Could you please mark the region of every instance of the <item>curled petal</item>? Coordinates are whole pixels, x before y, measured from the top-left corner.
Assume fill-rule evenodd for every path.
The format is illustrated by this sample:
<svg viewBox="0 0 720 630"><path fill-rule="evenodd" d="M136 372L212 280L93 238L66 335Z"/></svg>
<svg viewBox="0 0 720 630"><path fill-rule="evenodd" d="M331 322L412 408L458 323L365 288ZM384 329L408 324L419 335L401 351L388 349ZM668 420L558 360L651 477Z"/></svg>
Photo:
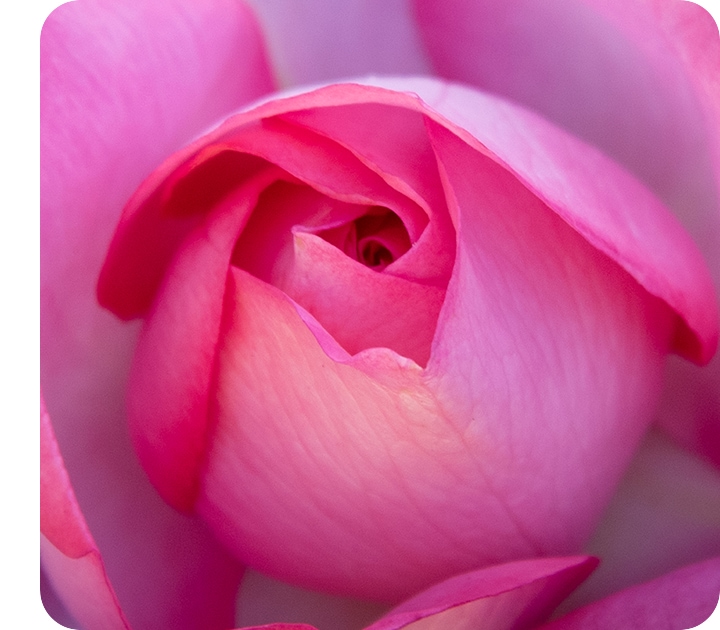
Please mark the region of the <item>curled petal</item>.
<svg viewBox="0 0 720 630"><path fill-rule="evenodd" d="M454 577L430 588L400 605L365 630L394 630L432 627L437 628L500 630L511 628L530 628L547 617L557 605L593 571L598 561L590 557L548 558L510 563L480 570Z"/></svg>

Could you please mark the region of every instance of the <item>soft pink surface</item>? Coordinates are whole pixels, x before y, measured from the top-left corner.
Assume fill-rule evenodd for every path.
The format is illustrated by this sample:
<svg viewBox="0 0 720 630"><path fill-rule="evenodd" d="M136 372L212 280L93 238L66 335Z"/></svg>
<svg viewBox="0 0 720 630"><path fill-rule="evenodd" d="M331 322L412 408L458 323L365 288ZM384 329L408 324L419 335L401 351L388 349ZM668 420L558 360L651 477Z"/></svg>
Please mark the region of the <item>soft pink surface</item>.
<svg viewBox="0 0 720 630"><path fill-rule="evenodd" d="M555 621L542 626L542 630L603 630L610 628L621 630L652 630L659 629L676 630L693 628L706 620L717 606L720 592L720 557L682 568L652 581L626 589L575 611Z"/></svg>
<svg viewBox="0 0 720 630"><path fill-rule="evenodd" d="M138 465L127 436L123 405L128 368L138 331L136 326L123 326L96 304L95 284L115 223L128 196L161 160L225 112L272 89L256 27L243 4L223 0L139 3L83 0L61 6L47 19L42 32L42 240L42 386L68 473L119 600L134 629L228 627L232 622L234 593L241 571L197 521L181 517L161 501Z"/></svg>
<svg viewBox="0 0 720 630"><path fill-rule="evenodd" d="M317 342L286 297L246 273L234 269L218 360L218 415L198 510L249 565L316 587L383 599L398 598L453 572L507 558L579 548L643 429L644 393L656 381L660 355L644 350L644 308L623 273L586 255L593 250L541 206L524 224L539 245L538 257L552 258L543 243L553 242L569 265L569 251L580 246L577 272L563 273L533 258L525 268L540 269L540 276L493 282L499 275L494 267L485 272L490 284L480 295L494 289L505 302L504 317L511 322L530 312L564 338L561 348L545 335L522 337L533 353L513 364L513 343L522 330L485 321L460 323L454 330L440 330L443 346L433 360L454 365L431 366L429 378L386 351L374 350L338 364ZM600 335L588 377L563 363L563 349L570 361L594 335ZM593 306L578 315L590 337L563 324L574 299ZM511 253L498 248L487 256L499 265L515 260L519 242L506 232L503 239ZM540 392L541 382L525 388L534 356L548 378L548 392ZM466 297L456 308L456 317L482 317L482 311ZM487 367L482 367L473 343L500 349L505 365L486 348ZM613 370L621 350L630 373L642 375L637 383ZM617 397L601 401L592 398L601 377ZM553 382L562 374L572 375L562 397L553 394ZM599 285L589 286L586 272L591 264L601 264ZM540 298L546 291L556 294L551 311L543 313ZM515 306L502 291L524 292L529 300ZM567 442L563 458L547 458L546 452ZM506 393L516 409L501 394L508 382L519 387ZM513 375L493 379L500 365ZM452 347L451 334L465 341ZM532 410L543 395L543 408ZM571 418L584 426L581 435ZM536 283L540 296L529 289ZM314 543L322 531L322 545Z"/></svg>
<svg viewBox="0 0 720 630"><path fill-rule="evenodd" d="M720 555L720 471L681 447L662 432L656 429L649 432L644 439L591 540L585 548L585 552L603 559L600 566L563 606L563 610L571 610L630 586L647 581L686 565Z"/></svg>

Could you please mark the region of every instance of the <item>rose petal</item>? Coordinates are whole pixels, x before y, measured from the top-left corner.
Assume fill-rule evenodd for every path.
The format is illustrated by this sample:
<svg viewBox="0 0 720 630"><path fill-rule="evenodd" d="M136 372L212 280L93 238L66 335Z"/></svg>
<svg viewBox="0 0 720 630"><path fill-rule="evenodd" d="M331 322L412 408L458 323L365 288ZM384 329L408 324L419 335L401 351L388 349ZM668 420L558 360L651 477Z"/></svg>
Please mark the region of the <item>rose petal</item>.
<svg viewBox="0 0 720 630"><path fill-rule="evenodd" d="M303 181L350 203L369 203L400 173L391 159L384 177L372 158L373 143L346 154L307 124L276 118L294 111L369 103L405 108L425 115L461 247L426 373L389 350L367 350L351 358L306 309L239 269L230 269L217 360L217 408L212 410L207 465L197 508L229 547L250 564L273 575L315 587L392 601L457 571L513 558L569 552L584 542L648 422L663 356L672 337L673 317L655 293L682 316L675 347L701 360L710 352L717 333L707 275L699 255L662 206L631 178L596 152L530 114L478 92L429 80L389 80L385 83L418 94L456 121L450 122L410 94L359 85L334 86L264 104L233 117L191 148L178 163L197 164L229 150L245 151L277 163ZM334 157L341 156L361 178L351 183ZM182 186L184 166L167 179L168 190ZM544 454L559 449L567 456L557 460ZM407 187L416 193L422 187L411 179ZM658 255L657 249L674 251L674 257Z"/></svg>
<svg viewBox="0 0 720 630"><path fill-rule="evenodd" d="M122 327L95 303L95 284L114 224L127 197L160 160L225 112L272 89L262 54L262 47L255 24L243 4L221 0L206 2L109 2L84 0L59 7L45 23L42 36L42 384L68 471L125 613L135 628L228 627L240 568L218 548L200 524L179 516L161 502L138 466L124 428L123 400L130 355L137 336L137 327ZM188 589L197 593L192 599L183 595Z"/></svg>
<svg viewBox="0 0 720 630"><path fill-rule="evenodd" d="M598 630L608 628L623 630L653 630L657 628L693 628L707 620L717 605L720 592L720 557L682 568L650 582L632 587L570 613L564 617L542 626L542 630Z"/></svg>
<svg viewBox="0 0 720 630"><path fill-rule="evenodd" d="M470 138L465 138L482 153L487 148L536 195L594 246L619 264L650 293L664 300L682 319L673 341L675 351L699 363L707 363L714 353L718 339L718 319L717 300L707 268L695 245L671 214L645 188L601 154L531 113L473 90L457 85L444 86L436 81L413 79L386 81L395 89L411 90L420 95L428 105L471 134L481 144L475 145Z"/></svg>
<svg viewBox="0 0 720 630"><path fill-rule="evenodd" d="M424 367L427 363L439 313L445 296L444 289L412 282L402 278L374 271L352 260L315 235L298 233L295 237L294 255L288 269L274 284L311 313L336 340L351 354L373 347L388 348Z"/></svg>
<svg viewBox="0 0 720 630"><path fill-rule="evenodd" d="M209 393L218 339L227 271L237 237L252 211L260 191L278 176L277 169L267 168L246 182L213 209L205 224L195 229L181 245L170 267L138 341L128 392L128 419L135 449L149 477L166 501L180 510L191 511L197 491L198 477L205 456Z"/></svg>
<svg viewBox="0 0 720 630"><path fill-rule="evenodd" d="M709 364L701 368L670 357L666 370L665 385L656 419L657 425L680 444L704 458L720 469L720 354L716 356Z"/></svg>
<svg viewBox="0 0 720 630"><path fill-rule="evenodd" d="M558 604L591 573L597 565L597 560L590 557L550 558L521 561L495 566L454 577L434 586L405 602L370 626L366 630L399 630L403 628L452 628L458 630L469 630L481 627L485 630L502 630L512 628L528 628L547 617Z"/></svg>
<svg viewBox="0 0 720 630"><path fill-rule="evenodd" d="M281 621L302 621L320 628L336 628L340 630L360 630L379 618L389 610L389 606L351 598L343 598L315 591L309 591L287 583L276 580L248 568L245 573L238 597L238 614L235 624L243 626L252 626Z"/></svg>
<svg viewBox="0 0 720 630"><path fill-rule="evenodd" d="M644 292L631 278L573 231L509 173L440 127L430 129L446 184L450 207L458 222L458 259L441 314L427 374L442 405L459 430L475 435L493 454L483 456L482 469L495 496L500 498L516 528L547 555L579 547L590 532L651 419L651 405L658 391L670 317L661 303ZM547 453L562 453L562 457L548 457Z"/></svg>
<svg viewBox="0 0 720 630"><path fill-rule="evenodd" d="M387 350L369 350L339 363L327 354L285 294L241 270L232 268L218 358L215 419L197 510L222 540L248 564L274 576L314 589L386 601L397 600L451 574L510 555L525 557L536 552L532 542L517 530L501 501L490 492L481 460L492 455L475 436L456 431L437 403L418 366Z"/></svg>
<svg viewBox="0 0 720 630"><path fill-rule="evenodd" d="M41 400L40 422L41 426L41 554L44 570L69 611L84 627L112 630L130 630L106 574L102 559L78 505L62 460L49 417Z"/></svg>
<svg viewBox="0 0 720 630"><path fill-rule="evenodd" d="M207 139L219 138L240 123L244 115L253 118L276 116L290 111L368 102L393 105L419 111L455 132L483 154L488 150L553 210L592 244L619 264L652 294L666 301L681 317L674 342L675 350L700 363L709 361L718 342L718 309L710 276L697 248L663 205L640 184L603 155L530 112L476 90L431 79L373 78L367 80L368 85L338 85L263 104L251 112L231 118Z"/></svg>
<svg viewBox="0 0 720 630"><path fill-rule="evenodd" d="M358 106L343 106L308 109L286 114L283 119L292 121L330 138L348 150L397 190L420 205L430 219L421 237L404 257L393 266L392 273L408 278L434 282L439 286L446 286L455 256L455 235L443 196L433 153L428 141L424 122L420 113L403 108L377 104L365 103ZM382 133L368 133L367 129L382 129Z"/></svg>
<svg viewBox="0 0 720 630"><path fill-rule="evenodd" d="M370 347L388 347L424 366L427 361L438 315L444 296L444 288L420 283L370 269L302 226L319 212L331 212L333 217L354 217L368 208L334 201L306 187L279 182L264 191L262 201L257 207L237 244L233 262L257 277L278 287L314 316L345 350L353 354Z"/></svg>
<svg viewBox="0 0 720 630"><path fill-rule="evenodd" d="M429 66L412 17L410 3L405 0L346 0L341 4L328 0L300 0L289 4L276 0L252 1L267 35L271 54L281 84L285 86L329 81L371 73L428 74Z"/></svg>

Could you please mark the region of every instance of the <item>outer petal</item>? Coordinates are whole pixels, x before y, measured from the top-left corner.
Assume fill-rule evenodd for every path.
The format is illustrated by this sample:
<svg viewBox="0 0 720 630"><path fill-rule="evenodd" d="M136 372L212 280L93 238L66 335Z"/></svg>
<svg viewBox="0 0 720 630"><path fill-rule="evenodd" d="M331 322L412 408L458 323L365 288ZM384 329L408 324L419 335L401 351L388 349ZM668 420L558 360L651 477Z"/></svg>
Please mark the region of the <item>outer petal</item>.
<svg viewBox="0 0 720 630"><path fill-rule="evenodd" d="M240 570L211 540L200 524L177 516L157 497L137 466L124 428L123 395L130 354L137 328L121 326L95 303L95 283L113 226L128 195L158 162L225 112L269 90L272 85L262 58L262 46L250 15L241 3L225 1L133 3L84 0L59 7L47 20L42 34L42 379L46 400L75 490L123 606L135 628L228 626L232 613L232 601ZM192 599L181 596L185 589L197 590Z"/></svg>
<svg viewBox="0 0 720 630"><path fill-rule="evenodd" d="M652 630L659 629L676 630L693 628L708 619L717 605L720 592L720 557L682 568L655 580L622 591L571 613L557 620L542 626L542 630L603 630L610 628L621 630Z"/></svg>
<svg viewBox="0 0 720 630"><path fill-rule="evenodd" d="M497 630L530 628L547 617L558 604L591 573L598 561L589 557L549 558L516 562L487 568L451 578L411 598L370 626L366 630L387 630L440 628Z"/></svg>
<svg viewBox="0 0 720 630"><path fill-rule="evenodd" d="M41 555L44 568L56 590L73 616L83 627L101 630L130 630L120 607L112 587L107 577L100 553L88 529L75 497L56 442L49 417L41 400Z"/></svg>
<svg viewBox="0 0 720 630"><path fill-rule="evenodd" d="M280 0L252 0L268 38L271 53L280 83L285 86L340 80L368 73L395 74L426 74L430 69L411 14L409 0L345 0L341 3L330 0L297 0L291 3Z"/></svg>

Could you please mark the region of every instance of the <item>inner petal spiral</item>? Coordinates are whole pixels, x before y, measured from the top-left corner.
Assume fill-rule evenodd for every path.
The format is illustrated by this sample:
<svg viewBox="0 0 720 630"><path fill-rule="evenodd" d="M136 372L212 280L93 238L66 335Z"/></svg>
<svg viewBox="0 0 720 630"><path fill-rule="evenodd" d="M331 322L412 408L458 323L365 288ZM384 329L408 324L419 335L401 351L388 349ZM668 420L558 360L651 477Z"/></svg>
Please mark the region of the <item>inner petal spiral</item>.
<svg viewBox="0 0 720 630"><path fill-rule="evenodd" d="M393 275L391 266L413 248L408 231L398 214L385 206L350 203L330 197L308 186L292 181L279 180L265 189L236 244L232 264L278 288L310 314L351 354L373 347L390 348L424 366L427 361L438 315L445 289Z"/></svg>
<svg viewBox="0 0 720 630"><path fill-rule="evenodd" d="M378 207L369 209L368 213L340 226L318 231L317 235L324 240L334 245L348 256L364 265L380 272L398 259L409 250L411 246L410 237L401 219L393 212L385 208Z"/></svg>

